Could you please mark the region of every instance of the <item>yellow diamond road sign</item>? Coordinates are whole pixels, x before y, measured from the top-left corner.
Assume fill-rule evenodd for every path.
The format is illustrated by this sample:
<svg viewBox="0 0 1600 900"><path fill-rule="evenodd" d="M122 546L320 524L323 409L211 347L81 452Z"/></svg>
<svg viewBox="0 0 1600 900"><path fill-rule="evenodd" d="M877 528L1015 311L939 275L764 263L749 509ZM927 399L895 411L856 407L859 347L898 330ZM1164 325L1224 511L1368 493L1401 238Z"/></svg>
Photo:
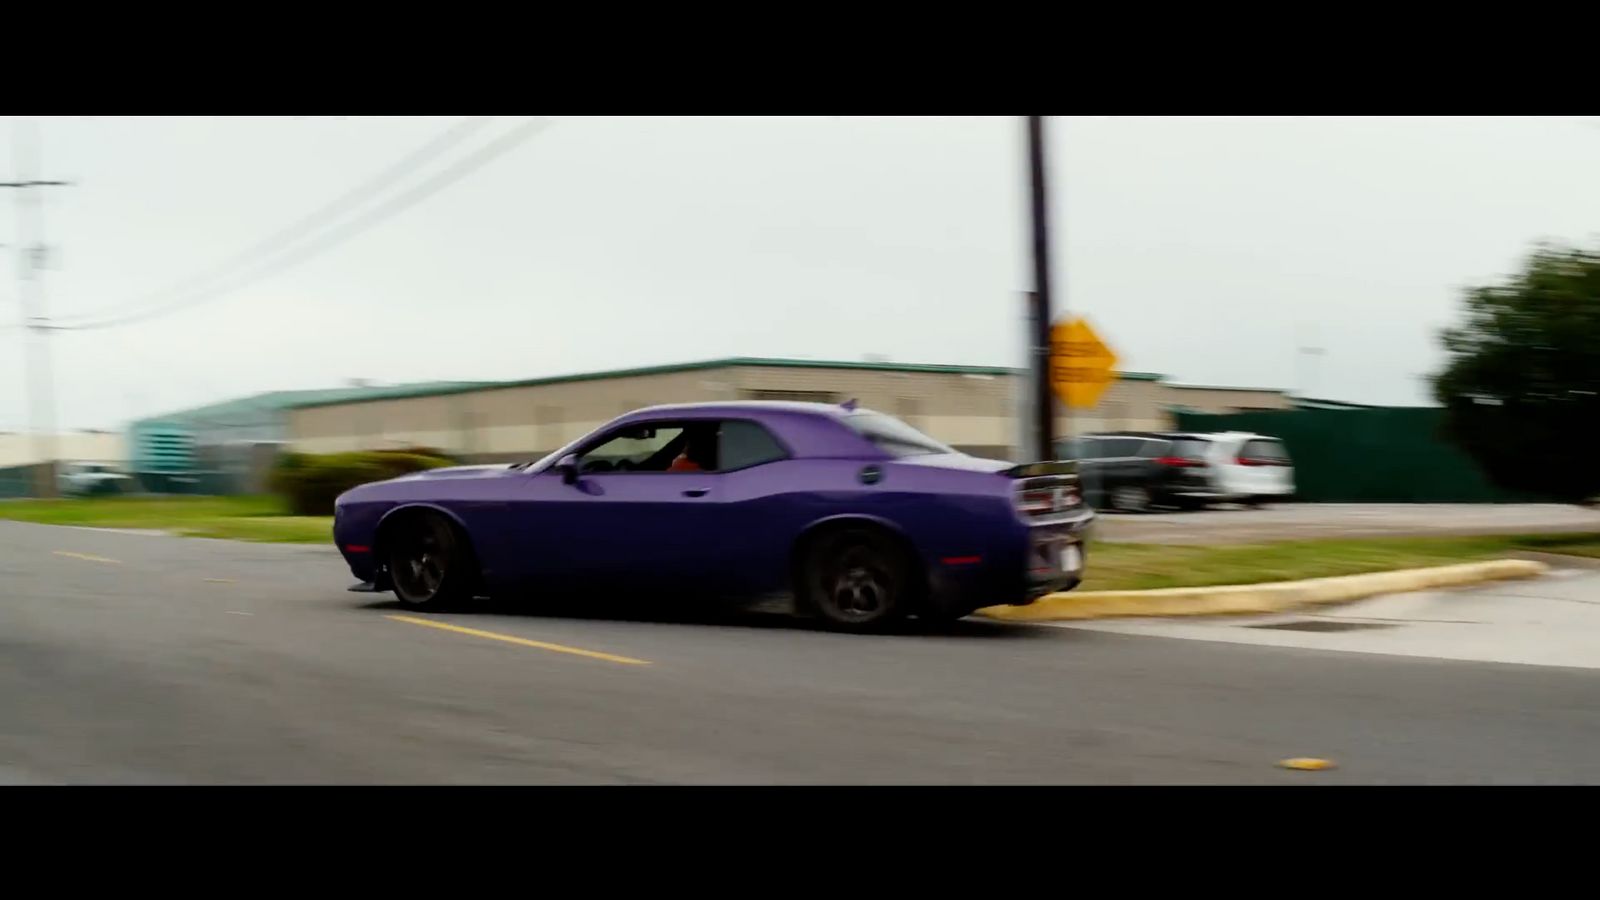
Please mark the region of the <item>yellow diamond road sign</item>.
<svg viewBox="0 0 1600 900"><path fill-rule="evenodd" d="M1056 324L1051 333L1050 382L1057 396L1071 408L1090 409L1097 405L1105 391L1116 379L1117 357L1100 339L1085 319L1078 318Z"/></svg>

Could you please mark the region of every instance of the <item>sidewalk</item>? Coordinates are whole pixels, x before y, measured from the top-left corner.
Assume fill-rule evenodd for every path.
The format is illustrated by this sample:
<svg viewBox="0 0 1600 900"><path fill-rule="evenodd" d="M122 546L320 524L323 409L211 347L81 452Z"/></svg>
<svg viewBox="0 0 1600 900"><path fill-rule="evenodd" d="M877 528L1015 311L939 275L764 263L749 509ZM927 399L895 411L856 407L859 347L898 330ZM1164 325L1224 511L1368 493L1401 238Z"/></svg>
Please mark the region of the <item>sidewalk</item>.
<svg viewBox="0 0 1600 900"><path fill-rule="evenodd" d="M1600 532L1600 510L1564 505L1536 504L1382 504L1360 505L1336 504L1281 504L1258 510L1227 508L1202 511L1138 515L1102 514L1096 526L1100 538L1109 541L1169 544L1216 544L1345 537Z"/></svg>
<svg viewBox="0 0 1600 900"><path fill-rule="evenodd" d="M1383 596L1346 605L1268 616L1158 620L1154 619L1061 623L1051 626L1181 639L1472 661L1600 669L1600 572L1589 570L1561 570L1537 579L1496 583L1480 587Z"/></svg>

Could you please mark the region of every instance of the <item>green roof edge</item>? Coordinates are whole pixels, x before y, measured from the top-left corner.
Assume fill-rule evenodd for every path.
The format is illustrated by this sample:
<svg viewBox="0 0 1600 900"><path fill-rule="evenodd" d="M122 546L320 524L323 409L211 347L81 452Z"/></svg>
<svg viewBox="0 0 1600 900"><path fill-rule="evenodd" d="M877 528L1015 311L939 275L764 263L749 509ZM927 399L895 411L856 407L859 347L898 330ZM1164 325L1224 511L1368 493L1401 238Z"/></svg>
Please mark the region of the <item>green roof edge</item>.
<svg viewBox="0 0 1600 900"><path fill-rule="evenodd" d="M430 390L479 388L495 384L490 382L435 381L408 385L277 390L260 393L190 408L141 417L129 423L128 428L161 426L184 427L194 424L207 424L206 419L249 411L269 415L304 405L331 405L349 402L354 398L384 399L392 392L419 393Z"/></svg>

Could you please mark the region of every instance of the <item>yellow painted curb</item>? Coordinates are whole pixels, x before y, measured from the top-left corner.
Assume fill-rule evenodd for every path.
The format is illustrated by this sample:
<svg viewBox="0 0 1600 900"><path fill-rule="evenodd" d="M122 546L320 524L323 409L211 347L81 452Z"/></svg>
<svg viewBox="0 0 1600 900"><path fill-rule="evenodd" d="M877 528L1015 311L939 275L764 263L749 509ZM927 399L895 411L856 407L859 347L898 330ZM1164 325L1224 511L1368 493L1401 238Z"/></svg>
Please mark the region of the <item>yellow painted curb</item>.
<svg viewBox="0 0 1600 900"><path fill-rule="evenodd" d="M989 618L1012 621L1065 621L1120 617L1164 617L1269 614L1303 606L1343 603L1379 595L1468 585L1491 581L1533 577L1546 573L1550 567L1532 560L1505 559L1476 563L1253 585L1179 588L1144 591L1113 591L1052 594L1028 606L1006 606L985 608L977 613Z"/></svg>

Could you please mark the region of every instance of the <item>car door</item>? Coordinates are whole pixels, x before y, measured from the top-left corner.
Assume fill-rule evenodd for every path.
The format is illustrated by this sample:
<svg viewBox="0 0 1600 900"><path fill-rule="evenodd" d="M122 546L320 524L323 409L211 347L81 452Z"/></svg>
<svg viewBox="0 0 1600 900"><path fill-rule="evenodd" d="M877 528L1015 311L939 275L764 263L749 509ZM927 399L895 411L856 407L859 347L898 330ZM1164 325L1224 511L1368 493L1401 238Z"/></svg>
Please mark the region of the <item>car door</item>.
<svg viewBox="0 0 1600 900"><path fill-rule="evenodd" d="M526 551L543 557L533 569L540 579L570 591L679 590L692 587L696 574L705 570L716 549L705 540L709 508L717 499L715 464L709 459L696 471L676 471L669 468L686 444L714 435L715 422L635 422L602 435L578 452L578 477L570 484L547 484L527 517L532 531L524 542Z"/></svg>
<svg viewBox="0 0 1600 900"><path fill-rule="evenodd" d="M731 418L719 423L716 483L711 503L705 508L704 538L713 552L703 571L690 574L694 584L717 594L755 597L787 587L790 580L790 557L800 529L815 513L806 493L793 490L791 451L764 425L754 420Z"/></svg>
<svg viewBox="0 0 1600 900"><path fill-rule="evenodd" d="M1137 487L1150 490L1153 486L1140 458L1139 449L1143 442L1140 438L1117 436L1103 440L1103 487L1108 491L1114 491L1120 487Z"/></svg>

